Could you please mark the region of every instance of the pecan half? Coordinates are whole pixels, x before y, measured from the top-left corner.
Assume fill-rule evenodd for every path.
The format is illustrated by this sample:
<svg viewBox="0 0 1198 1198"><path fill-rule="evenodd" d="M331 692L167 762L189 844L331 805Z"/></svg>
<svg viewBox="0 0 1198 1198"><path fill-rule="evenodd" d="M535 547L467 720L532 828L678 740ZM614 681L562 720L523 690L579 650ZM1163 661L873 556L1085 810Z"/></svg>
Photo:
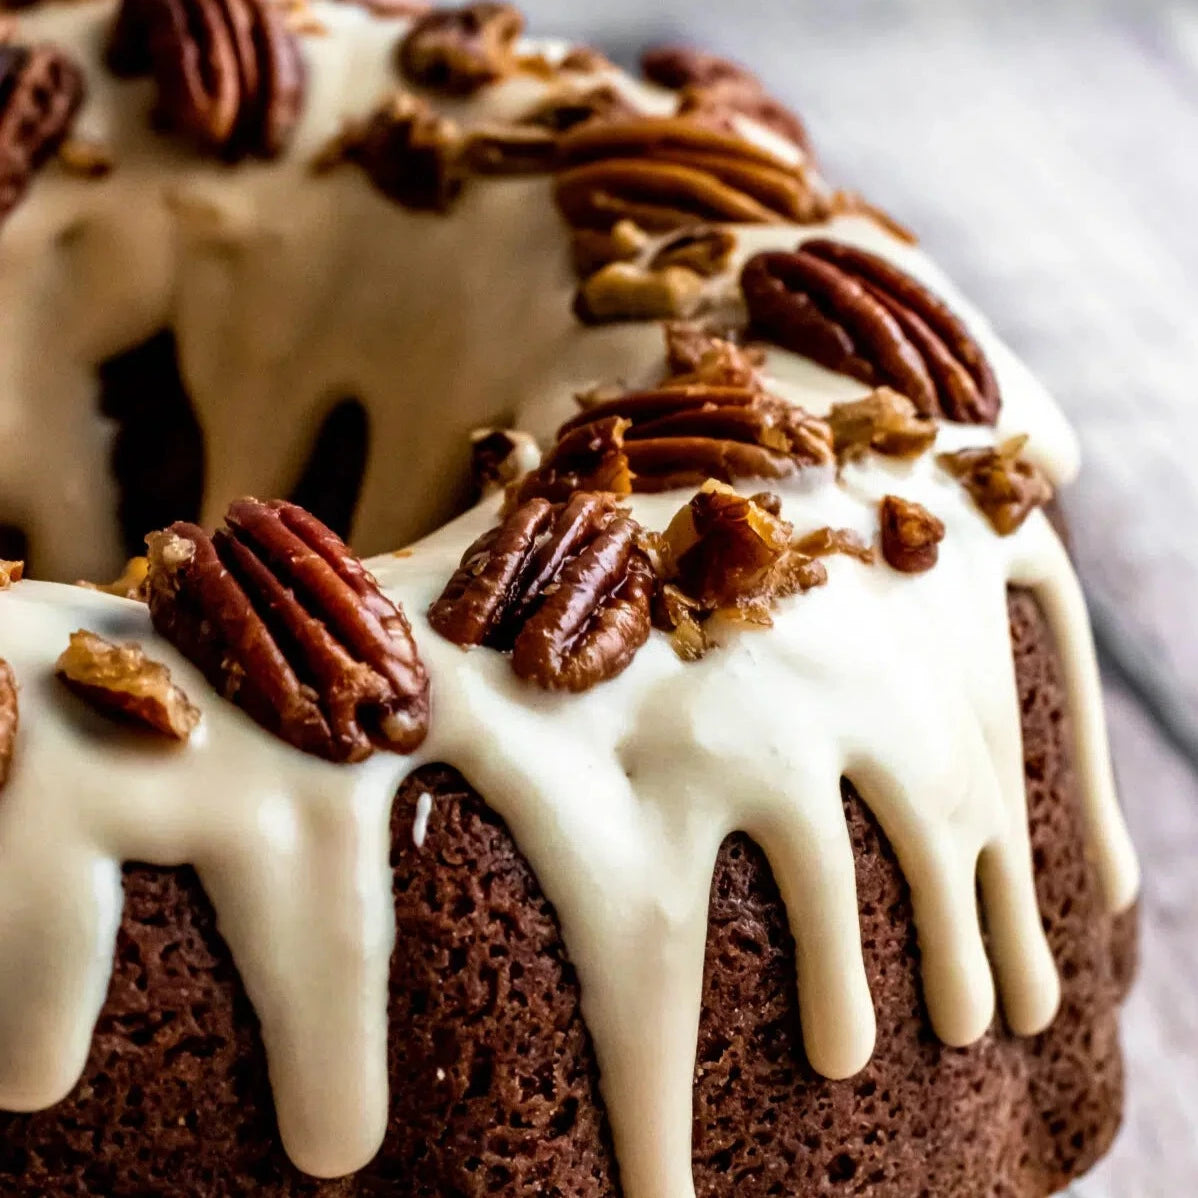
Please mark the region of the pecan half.
<svg viewBox="0 0 1198 1198"><path fill-rule="evenodd" d="M10 771L19 723L19 706L17 685L11 668L5 660L0 659L0 790L5 785Z"/></svg>
<svg viewBox="0 0 1198 1198"><path fill-rule="evenodd" d="M382 594L372 577L335 534L303 509L285 502L245 499L230 505L226 526L210 536L197 526L181 522L149 537L148 600L154 627L202 670L214 687L271 732L300 749L333 761L359 761L376 747L411 753L424 740L428 721L428 681L403 611Z"/></svg>
<svg viewBox="0 0 1198 1198"><path fill-rule="evenodd" d="M619 509L611 495L580 492L561 505L537 498L522 505L468 548L459 567L428 612L429 624L445 638L462 646L484 645L511 652L512 667L518 675L546 689L579 692L622 673L649 635L654 575L647 556L640 546L641 528Z"/></svg>
<svg viewBox="0 0 1198 1198"><path fill-rule="evenodd" d="M461 192L464 180L461 133L453 122L435 113L424 99L398 91L370 117L359 136L351 140L345 150L345 156L360 165L383 194L406 207L418 210L447 211Z"/></svg>
<svg viewBox="0 0 1198 1198"><path fill-rule="evenodd" d="M888 456L903 458L917 457L931 447L937 437L937 427L933 419L920 416L911 400L889 387L880 387L861 399L832 405L827 418L833 433L836 456L842 461L850 461L862 457L870 450Z"/></svg>
<svg viewBox="0 0 1198 1198"><path fill-rule="evenodd" d="M720 117L738 113L749 117L794 143L810 158L813 152L805 126L797 115L769 95L755 75L737 63L714 54L683 46L663 46L650 49L641 55L642 72L651 82L683 92L680 104L680 112L711 114Z"/></svg>
<svg viewBox="0 0 1198 1198"><path fill-rule="evenodd" d="M0 559L0 590L8 589L14 583L22 580L24 576L24 561L13 561Z"/></svg>
<svg viewBox="0 0 1198 1198"><path fill-rule="evenodd" d="M180 741L187 741L202 715L179 687L172 682L169 668L148 657L140 645L117 645L90 631L80 630L71 634L69 645L56 662L55 672L69 688L102 713L138 723Z"/></svg>
<svg viewBox="0 0 1198 1198"><path fill-rule="evenodd" d="M646 230L662 232L699 223L767 223L781 220L805 222L816 218L816 201L806 179L798 170L739 136L680 118L646 116L624 120L589 121L563 134L559 149L564 168L557 180L556 201L567 221L576 227L609 228L621 219L630 219Z"/></svg>
<svg viewBox="0 0 1198 1198"><path fill-rule="evenodd" d="M675 516L664 534L656 539L659 572L664 582L653 610L656 625L671 632L675 650L687 661L703 655L711 645L705 625L716 614L727 620L769 626L771 608L777 599L825 583L828 574L823 564L792 545L792 526L780 517L780 503L769 493L746 499L727 486L712 479Z"/></svg>
<svg viewBox="0 0 1198 1198"><path fill-rule="evenodd" d="M518 65L515 45L523 29L523 17L514 6L483 1L454 8L436 8L415 21L398 47L398 65L405 78L419 86L457 95L467 95L514 72Z"/></svg>
<svg viewBox="0 0 1198 1198"><path fill-rule="evenodd" d="M84 97L84 78L78 66L60 51L49 47L32 48L0 42L0 222L8 215L22 198L38 168L52 156L67 134Z"/></svg>
<svg viewBox="0 0 1198 1198"><path fill-rule="evenodd" d="M632 474L631 486L634 491L660 491L700 484L712 478L728 482L738 478L786 478L809 466L826 465L832 461L831 434L826 423L754 386L722 386L673 380L656 389L626 392L593 404L561 427L558 442L541 469L528 477L525 493L543 493L534 489L547 477L560 477L559 458L578 438L603 436L619 447Z"/></svg>
<svg viewBox="0 0 1198 1198"><path fill-rule="evenodd" d="M796 252L766 252L752 257L743 268L741 282L753 328L764 337L832 369L871 384L887 384L909 397L923 415L941 414L952 421L993 424L1000 404L997 382L981 350L963 324L939 297L890 262L866 251L824 239L804 242Z"/></svg>
<svg viewBox="0 0 1198 1198"><path fill-rule="evenodd" d="M946 532L943 522L922 505L894 495L886 495L880 503L881 544L883 557L894 569L906 573L917 573L926 571L934 566L938 560L939 546Z"/></svg>
<svg viewBox="0 0 1198 1198"><path fill-rule="evenodd" d="M244 156L275 157L285 148L302 110L305 86L305 69L297 37L287 24L284 11L269 0L123 0L108 48L108 64L119 75L153 74L158 90L155 119L166 129L188 137L209 151L234 161Z"/></svg>
<svg viewBox="0 0 1198 1198"><path fill-rule="evenodd" d="M1053 495L1052 486L1040 468L1020 456L1027 440L1026 434L1006 440L995 447L981 447L937 455L936 461L944 469L962 482L979 508L999 535L1009 535L1017 530L1035 508L1049 502Z"/></svg>

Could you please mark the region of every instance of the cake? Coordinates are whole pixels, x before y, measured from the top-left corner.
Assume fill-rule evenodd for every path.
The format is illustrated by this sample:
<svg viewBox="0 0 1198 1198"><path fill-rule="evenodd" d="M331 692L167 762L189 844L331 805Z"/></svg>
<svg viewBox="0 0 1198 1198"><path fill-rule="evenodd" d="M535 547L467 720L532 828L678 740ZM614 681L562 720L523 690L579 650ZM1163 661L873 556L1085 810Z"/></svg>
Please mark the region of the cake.
<svg viewBox="0 0 1198 1198"><path fill-rule="evenodd" d="M249 0L83 0L0 14L0 410L9 448L0 486L0 1070L0 1191L13 1196L521 1195L651 1198L730 1195L1037 1196L1058 1192L1106 1152L1123 1105L1117 1014L1134 970L1137 871L1111 778L1098 673L1081 590L1053 521L1052 491L1077 471L1076 441L1053 401L892 217L822 178L804 127L743 68L698 50L651 50L637 80L589 48L527 38L514 8Z"/></svg>

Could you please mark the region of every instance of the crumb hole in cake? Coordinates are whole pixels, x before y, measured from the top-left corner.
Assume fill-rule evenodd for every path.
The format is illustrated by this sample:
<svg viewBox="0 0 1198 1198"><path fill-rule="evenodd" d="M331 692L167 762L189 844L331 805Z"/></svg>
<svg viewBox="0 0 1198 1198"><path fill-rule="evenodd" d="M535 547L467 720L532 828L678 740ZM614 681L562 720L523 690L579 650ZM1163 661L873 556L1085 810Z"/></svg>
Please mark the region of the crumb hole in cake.
<svg viewBox="0 0 1198 1198"><path fill-rule="evenodd" d="M311 512L344 539L349 537L360 496L369 454L370 431L368 413L359 399L351 397L339 400L329 411L316 435L305 466L291 494L292 501Z"/></svg>

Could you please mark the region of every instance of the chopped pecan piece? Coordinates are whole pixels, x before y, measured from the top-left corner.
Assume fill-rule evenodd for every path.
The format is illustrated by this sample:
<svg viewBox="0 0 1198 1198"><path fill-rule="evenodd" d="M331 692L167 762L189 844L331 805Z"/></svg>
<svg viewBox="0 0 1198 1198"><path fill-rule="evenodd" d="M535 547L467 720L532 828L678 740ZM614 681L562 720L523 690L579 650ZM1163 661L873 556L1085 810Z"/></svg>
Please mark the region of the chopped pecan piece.
<svg viewBox="0 0 1198 1198"><path fill-rule="evenodd" d="M558 64L560 70L564 72L591 73L612 69L613 65L609 59L600 51L590 46L574 46L566 53Z"/></svg>
<svg viewBox="0 0 1198 1198"><path fill-rule="evenodd" d="M626 262L637 258L649 243L648 235L632 221L625 220L618 222L609 230L579 229L572 231L571 244L573 265L577 274L584 278L591 275L600 268L614 262Z"/></svg>
<svg viewBox="0 0 1198 1198"><path fill-rule="evenodd" d="M660 270L673 266L684 267L705 278L714 277L727 269L736 243L733 234L725 229L699 226L691 229L684 230L670 238L657 249L650 261L650 270Z"/></svg>
<svg viewBox="0 0 1198 1198"><path fill-rule="evenodd" d="M574 311L583 323L600 323L614 321L664 319L690 316L699 309L704 293L704 279L694 271L682 266L668 266L659 270L648 270L630 262L616 261L600 268L582 283L576 295Z"/></svg>
<svg viewBox="0 0 1198 1198"><path fill-rule="evenodd" d="M999 535L1009 535L1020 527L1032 510L1050 501L1053 494L1051 484L1039 468L1020 456L1027 440L1026 434L1006 440L995 447L981 447L937 455L937 463L961 482Z"/></svg>
<svg viewBox="0 0 1198 1198"><path fill-rule="evenodd" d="M884 259L863 250L824 239L804 242L796 252L766 252L752 257L743 268L741 281L753 328L763 336L822 365L872 384L887 384L909 397L922 415L941 414L951 420L970 423L994 423L1000 404L997 382L977 342L944 302L912 277Z"/></svg>
<svg viewBox="0 0 1198 1198"><path fill-rule="evenodd" d="M523 28L523 16L512 5L482 1L457 7L436 8L417 19L399 45L398 64L405 78L419 86L456 95L468 95L514 72L519 65L515 47Z"/></svg>
<svg viewBox="0 0 1198 1198"><path fill-rule="evenodd" d="M928 450L936 439L937 427L934 420L920 416L911 399L888 387L879 387L860 400L834 404L826 418L832 429L836 454L840 461L850 461L863 456L870 450L889 456L904 458L916 457Z"/></svg>
<svg viewBox="0 0 1198 1198"><path fill-rule="evenodd" d="M109 584L98 584L82 580L75 584L86 589L121 597L142 601L146 600L146 583L149 566L148 559L142 555L129 559L121 576Z"/></svg>
<svg viewBox="0 0 1198 1198"><path fill-rule="evenodd" d="M780 517L780 504L769 493L745 499L723 483L711 480L677 513L664 534L657 539L658 569L664 582L654 607L655 624L672 633L675 650L687 661L701 656L711 646L705 625L713 615L743 623L770 625L770 609L777 599L825 583L827 575L824 565L792 544L792 526Z"/></svg>
<svg viewBox="0 0 1198 1198"><path fill-rule="evenodd" d="M360 165L383 194L407 208L446 212L461 192L464 179L461 133L453 122L436 114L424 100L407 93L397 92L369 118L361 134L347 146L346 156Z"/></svg>
<svg viewBox="0 0 1198 1198"><path fill-rule="evenodd" d="M865 564L874 564L874 553L852 529L835 529L829 526L816 529L795 541L794 548L811 557L824 557L836 554L841 554L853 557Z"/></svg>
<svg viewBox="0 0 1198 1198"><path fill-rule="evenodd" d="M119 75L153 74L158 90L155 118L165 128L190 138L203 148L233 161L250 154L270 159L283 151L302 112L306 75L298 41L281 8L269 0L122 0L108 50L108 64Z"/></svg>
<svg viewBox="0 0 1198 1198"><path fill-rule="evenodd" d="M705 222L771 223L780 220L804 222L814 218L813 193L800 171L737 135L678 118L644 116L625 120L588 121L562 135L559 152L565 167L558 177L555 200L568 222L575 227L609 228L621 219L630 219L648 231L663 232Z"/></svg>
<svg viewBox="0 0 1198 1198"><path fill-rule="evenodd" d="M542 100L521 119L523 123L540 127L556 134L563 133L585 122L597 119L608 120L636 117L638 113L622 92L609 84L601 84L584 90L571 86Z"/></svg>
<svg viewBox="0 0 1198 1198"><path fill-rule="evenodd" d="M938 560L939 544L944 538L946 530L942 521L920 504L887 494L880 503L881 542L883 558L895 569L905 573L920 573L932 568Z"/></svg>
<svg viewBox="0 0 1198 1198"><path fill-rule="evenodd" d="M752 352L715 333L701 323L672 321L665 325L667 375L665 380L671 387L695 383L724 387L738 387L755 388L759 386L757 368L760 363Z"/></svg>
<svg viewBox="0 0 1198 1198"><path fill-rule="evenodd" d="M335 761L359 761L375 747L410 753L424 740L428 719L428 680L403 612L382 593L371 575L334 533L303 509L285 502L244 499L231 504L224 528L210 536L194 524L178 523L149 537L148 601L155 628L201 669L215 688L270 731L301 750Z"/></svg>
<svg viewBox="0 0 1198 1198"><path fill-rule="evenodd" d="M649 635L654 574L646 554L640 546L640 526L620 510L612 496L581 492L562 505L536 498L522 505L468 548L458 569L429 610L429 623L446 639L463 646L485 645L512 653L512 667L518 675L546 689L579 692L622 673Z"/></svg>
<svg viewBox="0 0 1198 1198"><path fill-rule="evenodd" d="M71 634L69 646L60 656L55 667L56 673L69 688L102 713L133 721L180 741L187 741L202 715L179 687L172 682L169 668L148 657L140 645L117 645L90 631L80 630Z"/></svg>
<svg viewBox="0 0 1198 1198"><path fill-rule="evenodd" d="M8 589L14 583L22 580L24 576L24 561L12 561L0 559L0 590Z"/></svg>
<svg viewBox="0 0 1198 1198"><path fill-rule="evenodd" d="M17 685L11 668L5 660L0 659L0 790L5 785L10 770L19 723L19 706Z"/></svg>
<svg viewBox="0 0 1198 1198"><path fill-rule="evenodd" d="M751 118L794 143L810 158L812 153L809 137L800 118L768 94L755 75L735 62L710 53L683 46L663 46L648 50L641 56L641 66L646 78L662 86L682 91L680 111L722 115L739 113Z"/></svg>
<svg viewBox="0 0 1198 1198"><path fill-rule="evenodd" d="M31 48L0 42L0 223L22 198L35 172L52 156L68 133L84 95L84 78L78 66L60 51L46 47Z"/></svg>
<svg viewBox="0 0 1198 1198"><path fill-rule="evenodd" d="M476 493L486 495L503 488L537 468L541 461L541 454L534 438L522 431L502 429L481 429L471 433L471 477Z"/></svg>
<svg viewBox="0 0 1198 1198"><path fill-rule="evenodd" d="M556 168L558 143L554 134L540 127L517 125L475 129L466 137L463 149L464 164L475 173L485 175L508 175L546 173Z"/></svg>
<svg viewBox="0 0 1198 1198"><path fill-rule="evenodd" d="M116 163L111 151L101 143L83 138L68 137L60 144L57 154L58 160L64 170L83 178L100 179L107 177L115 169Z"/></svg>
<svg viewBox="0 0 1198 1198"><path fill-rule="evenodd" d="M555 445L539 468L530 472L513 490L512 501L520 504L534 497L560 503L579 491L603 492L615 495L628 495L634 488L624 443L624 434L630 423L619 416L599 417L568 431L562 430Z"/></svg>
<svg viewBox="0 0 1198 1198"><path fill-rule="evenodd" d="M609 446L617 442L632 476L633 491L660 491L701 484L712 477L726 482L746 477L787 478L806 466L826 465L832 461L831 434L826 423L754 386L722 386L673 380L656 389L621 393L592 404L560 428L556 448L548 455L545 465L527 479L525 494L534 493L544 477L560 478L559 458L579 437L604 438Z"/></svg>

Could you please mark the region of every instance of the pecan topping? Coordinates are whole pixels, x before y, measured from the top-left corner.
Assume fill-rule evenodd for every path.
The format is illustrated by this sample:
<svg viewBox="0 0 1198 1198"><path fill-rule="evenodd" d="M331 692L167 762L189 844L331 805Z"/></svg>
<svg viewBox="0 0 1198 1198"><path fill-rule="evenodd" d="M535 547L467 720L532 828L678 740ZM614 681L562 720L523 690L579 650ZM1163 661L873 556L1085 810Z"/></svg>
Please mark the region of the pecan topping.
<svg viewBox="0 0 1198 1198"><path fill-rule="evenodd" d="M943 301L898 267L871 253L825 239L804 242L797 251L760 253L745 263L741 281L752 324L760 334L831 369L873 384L887 384L909 397L922 415L941 414L952 421L993 424L1000 404L997 382L978 344Z"/></svg>
<svg viewBox="0 0 1198 1198"><path fill-rule="evenodd" d="M24 562L0 559L0 590L8 589L14 583L22 580L24 576Z"/></svg>
<svg viewBox="0 0 1198 1198"><path fill-rule="evenodd" d="M5 785L10 770L19 722L19 709L17 685L11 668L6 661L0 658L0 790Z"/></svg>
<svg viewBox="0 0 1198 1198"><path fill-rule="evenodd" d="M942 521L921 505L894 495L886 495L880 503L881 544L883 557L894 569L906 573L917 573L926 571L934 566L938 560L939 544L944 538L946 530Z"/></svg>
<svg viewBox="0 0 1198 1198"><path fill-rule="evenodd" d="M937 463L961 482L999 535L1009 535L1020 527L1032 510L1050 501L1053 494L1052 486L1039 468L1019 455L1027 441L1026 434L1006 440L996 447L982 447L937 455Z"/></svg>
<svg viewBox="0 0 1198 1198"><path fill-rule="evenodd" d="M140 644L119 646L90 631L80 630L71 634L69 646L60 656L55 667L56 673L69 688L102 713L134 721L180 741L187 741L202 715L179 687L172 682L169 668L147 657Z"/></svg>
<svg viewBox="0 0 1198 1198"><path fill-rule="evenodd" d="M648 244L649 236L632 221L625 220L618 222L609 230L577 229L572 232L571 245L573 264L577 274L585 278L604 266L614 262L630 261L638 257Z"/></svg>
<svg viewBox="0 0 1198 1198"><path fill-rule="evenodd" d="M473 172L483 175L506 175L542 173L552 171L556 165L558 150L557 136L546 129L530 125L515 125L473 130L465 140L463 151L464 164Z"/></svg>
<svg viewBox="0 0 1198 1198"><path fill-rule="evenodd" d="M663 232L700 223L809 221L817 216L815 199L801 172L739 136L679 118L641 117L625 120L588 121L563 134L559 147L564 169L557 178L556 201L567 221L575 227L609 228L621 219L629 219L649 231Z"/></svg>
<svg viewBox="0 0 1198 1198"><path fill-rule="evenodd" d="M619 509L611 495L579 492L562 505L536 498L522 505L467 549L460 566L429 610L429 624L445 638L462 646L484 645L512 652L512 668L520 676L546 689L579 692L621 673L650 634L650 603L655 581L648 557L640 546L640 527Z"/></svg>
<svg viewBox="0 0 1198 1198"><path fill-rule="evenodd" d="M540 464L541 454L534 438L522 431L501 429L481 429L471 433L471 477L476 493L486 495L505 487L536 468Z"/></svg>
<svg viewBox="0 0 1198 1198"><path fill-rule="evenodd" d="M244 499L230 505L226 526L210 536L194 524L178 523L149 537L148 599L154 627L202 670L214 687L271 732L300 749L334 761L358 761L370 755L373 746L409 753L423 741L428 723L428 680L403 612L381 593L373 578L334 533L303 509L285 502Z"/></svg>
<svg viewBox="0 0 1198 1198"><path fill-rule="evenodd" d="M672 633L675 650L687 661L703 655L711 645L706 625L713 615L745 624L770 625L770 609L777 599L825 583L828 574L823 564L792 545L792 526L780 517L780 503L770 493L746 499L727 486L712 479L675 516L665 533L657 539L658 567L664 583L654 607L654 623Z"/></svg>
<svg viewBox="0 0 1198 1198"><path fill-rule="evenodd" d="M662 86L683 91L679 111L724 117L731 114L744 114L794 143L809 157L813 155L807 132L800 118L769 95L754 74L731 60L688 47L664 46L648 50L641 57L642 70L646 78Z"/></svg>
<svg viewBox="0 0 1198 1198"><path fill-rule="evenodd" d="M836 455L840 461L849 461L862 457L870 450L889 456L904 458L917 457L928 449L936 439L937 427L933 420L920 416L911 400L889 387L880 387L860 400L833 405L827 418L833 433Z"/></svg>
<svg viewBox="0 0 1198 1198"><path fill-rule="evenodd" d="M522 503L535 497L560 503L579 491L596 491L625 496L633 491L633 481L624 444L624 434L630 422L617 416L605 417L601 416L568 431L561 430L556 444L541 466L527 475L514 490L513 500Z"/></svg>
<svg viewBox="0 0 1198 1198"><path fill-rule="evenodd" d="M75 584L89 590L144 602L146 598L146 582L149 566L148 559L142 555L129 559L121 576L111 583L101 584L81 580Z"/></svg>
<svg viewBox="0 0 1198 1198"><path fill-rule="evenodd" d="M729 387L758 387L757 361L751 352L716 334L700 323L673 321L665 325L667 380L673 386L695 383Z"/></svg>
<svg viewBox="0 0 1198 1198"><path fill-rule="evenodd" d="M483 1L456 8L436 8L417 20L399 45L398 64L405 78L419 86L457 95L467 95L514 72L519 66L514 46L523 29L523 18L517 9L509 5Z"/></svg>
<svg viewBox="0 0 1198 1198"><path fill-rule="evenodd" d="M585 90L572 86L541 101L522 118L522 123L537 126L557 134L563 133L588 121L597 119L610 120L636 117L638 113L621 91L609 84L601 84Z"/></svg>
<svg viewBox="0 0 1198 1198"><path fill-rule="evenodd" d="M80 177L97 180L107 177L115 169L116 163L111 151L101 143L83 138L68 137L60 145L57 154L57 158L63 169Z"/></svg>
<svg viewBox="0 0 1198 1198"><path fill-rule="evenodd" d="M699 227L684 230L670 238L658 248L650 261L650 270L661 270L671 267L684 267L705 278L713 277L726 270L736 243L733 234L726 229Z"/></svg>
<svg viewBox="0 0 1198 1198"><path fill-rule="evenodd" d="M270 0L122 0L108 52L109 66L119 75L153 74L158 90L155 118L164 128L195 140L203 148L233 161L248 155L270 158L278 155L286 145L302 111L306 74L296 35L288 27L284 11Z"/></svg>
<svg viewBox="0 0 1198 1198"><path fill-rule="evenodd" d="M583 323L599 323L612 321L666 319L686 317L698 312L703 299L704 281L699 274L683 266L669 266L656 270L646 269L630 262L617 261L602 267L583 281L576 295L573 310Z"/></svg>
<svg viewBox="0 0 1198 1198"><path fill-rule="evenodd" d="M60 51L46 47L30 48L0 42L0 223L21 200L35 172L56 150L68 132L84 96L84 78L78 67Z"/></svg>
<svg viewBox="0 0 1198 1198"><path fill-rule="evenodd" d="M593 404L560 428L557 443L541 468L526 479L521 495L546 494L542 487L558 483L566 473L561 465L575 461L579 441L593 448L601 444L603 461L611 463L619 454L625 467L631 469L632 491L661 491L700 484L709 479L731 480L749 477L778 479L791 476L803 468L832 462L831 433L824 422L754 386L722 386L671 379L660 388L622 393ZM609 466L604 473L619 473Z"/></svg>
<svg viewBox="0 0 1198 1198"><path fill-rule="evenodd" d="M874 553L862 540L856 532L850 529L835 529L829 526L824 526L806 534L794 542L794 548L811 557L823 557L839 554L853 557L865 564L874 564Z"/></svg>
<svg viewBox="0 0 1198 1198"><path fill-rule="evenodd" d="M461 133L453 122L436 114L423 99L401 92L395 94L374 113L358 136L346 146L345 155L363 168L380 191L399 204L418 210L447 211L462 190L463 182Z"/></svg>

